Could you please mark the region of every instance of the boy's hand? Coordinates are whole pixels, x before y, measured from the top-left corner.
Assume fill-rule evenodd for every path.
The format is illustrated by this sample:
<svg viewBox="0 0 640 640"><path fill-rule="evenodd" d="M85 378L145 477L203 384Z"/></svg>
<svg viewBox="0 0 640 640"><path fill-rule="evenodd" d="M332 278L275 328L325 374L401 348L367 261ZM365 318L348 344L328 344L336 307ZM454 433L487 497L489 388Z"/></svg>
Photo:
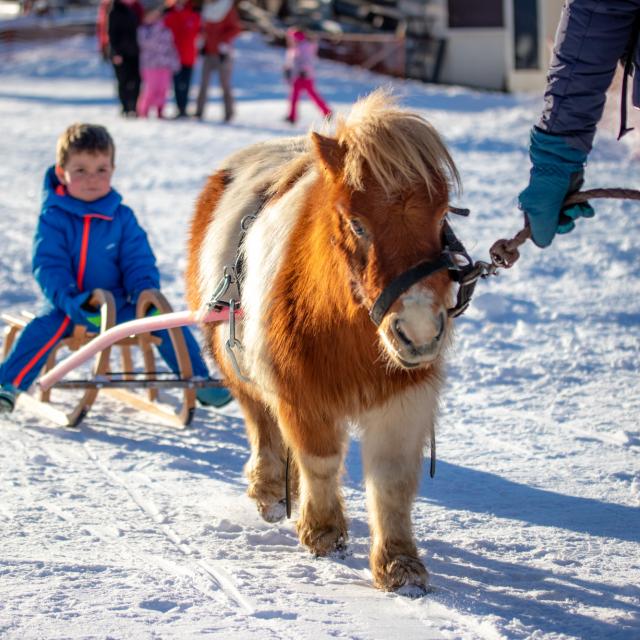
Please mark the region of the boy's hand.
<svg viewBox="0 0 640 640"><path fill-rule="evenodd" d="M88 303L84 303L81 308L81 312L83 313L83 317L84 323L90 328L94 327L100 330L101 326L101 317L102 319L101 311L92 306Z"/></svg>
<svg viewBox="0 0 640 640"><path fill-rule="evenodd" d="M100 330L101 326L101 312L97 312L93 314L88 313L85 317L87 323L91 325Z"/></svg>

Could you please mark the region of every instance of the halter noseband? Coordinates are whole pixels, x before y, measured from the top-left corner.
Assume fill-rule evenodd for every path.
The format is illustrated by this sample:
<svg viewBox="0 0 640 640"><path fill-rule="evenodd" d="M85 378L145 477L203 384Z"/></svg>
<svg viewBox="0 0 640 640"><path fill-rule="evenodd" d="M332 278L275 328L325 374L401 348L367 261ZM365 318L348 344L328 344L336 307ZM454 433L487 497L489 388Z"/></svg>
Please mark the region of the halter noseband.
<svg viewBox="0 0 640 640"><path fill-rule="evenodd" d="M467 252L464 246L455 235L446 219L443 226L444 247L439 257L433 261L424 261L402 273L390 282L383 290L373 304L369 312L370 318L378 327L389 309L396 300L412 286L424 278L446 269L453 281L459 283L459 287L455 306L447 310L449 317L456 317L462 314L469 305L478 279L465 279L474 269L473 261ZM459 215L469 215L461 210L451 208L451 211Z"/></svg>

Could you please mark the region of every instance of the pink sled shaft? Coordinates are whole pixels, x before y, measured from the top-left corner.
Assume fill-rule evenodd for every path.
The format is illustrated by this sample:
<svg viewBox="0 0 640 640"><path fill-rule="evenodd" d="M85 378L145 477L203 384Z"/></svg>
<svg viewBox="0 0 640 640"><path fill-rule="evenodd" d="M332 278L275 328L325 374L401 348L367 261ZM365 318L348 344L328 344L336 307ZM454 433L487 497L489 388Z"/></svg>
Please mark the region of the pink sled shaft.
<svg viewBox="0 0 640 640"><path fill-rule="evenodd" d="M133 335L195 324L229 320L229 310L225 308L219 311L201 312L186 311L175 312L132 320L115 326L100 334L88 343L63 360L39 379L37 383L41 389L46 391L73 369L77 367L101 351L111 346L120 340Z"/></svg>

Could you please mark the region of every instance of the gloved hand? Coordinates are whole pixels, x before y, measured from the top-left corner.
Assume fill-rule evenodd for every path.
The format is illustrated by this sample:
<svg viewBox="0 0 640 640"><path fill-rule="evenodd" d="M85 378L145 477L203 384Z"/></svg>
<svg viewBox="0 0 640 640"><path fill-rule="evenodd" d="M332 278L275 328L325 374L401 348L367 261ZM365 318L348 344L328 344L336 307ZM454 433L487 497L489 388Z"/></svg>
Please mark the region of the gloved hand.
<svg viewBox="0 0 640 640"><path fill-rule="evenodd" d="M90 325L89 328L94 328L99 331L101 327L101 314L99 310L95 310L91 311L85 311L85 324Z"/></svg>
<svg viewBox="0 0 640 640"><path fill-rule="evenodd" d="M524 212L526 223L530 226L533 243L542 248L550 245L556 233L567 233L575 227L574 220L580 217L590 218L596 214L588 203L577 204L563 209L562 205L567 196L579 190L584 181L583 169L588 153L569 146L564 137L547 134L535 128L531 131L530 156L532 165L529 186L519 194L519 207Z"/></svg>
<svg viewBox="0 0 640 640"><path fill-rule="evenodd" d="M91 292L87 291L74 296L67 299L64 305L64 310L74 323L83 325L93 330L94 329L100 330L101 324L101 311L97 309L89 304L89 300L91 296Z"/></svg>
<svg viewBox="0 0 640 640"><path fill-rule="evenodd" d="M284 68L283 70L283 74L286 82L290 83L292 79L292 70L289 68Z"/></svg>
<svg viewBox="0 0 640 640"><path fill-rule="evenodd" d="M86 324L86 316L87 310L83 308L91 296L91 291L87 291L72 296L66 297L62 303L63 310L71 319L75 324Z"/></svg>

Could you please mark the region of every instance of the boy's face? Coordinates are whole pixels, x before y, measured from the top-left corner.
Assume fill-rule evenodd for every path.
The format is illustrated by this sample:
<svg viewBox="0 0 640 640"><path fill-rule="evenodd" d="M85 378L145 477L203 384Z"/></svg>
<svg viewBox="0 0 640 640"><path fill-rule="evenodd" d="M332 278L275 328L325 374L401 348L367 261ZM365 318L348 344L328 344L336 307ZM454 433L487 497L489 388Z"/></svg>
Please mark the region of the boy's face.
<svg viewBox="0 0 640 640"><path fill-rule="evenodd" d="M91 202L103 197L108 194L111 188L111 179L114 169L110 153L93 153L82 151L70 154L69 158L64 167L56 165L55 172L60 182L66 186L69 195L83 201Z"/></svg>

